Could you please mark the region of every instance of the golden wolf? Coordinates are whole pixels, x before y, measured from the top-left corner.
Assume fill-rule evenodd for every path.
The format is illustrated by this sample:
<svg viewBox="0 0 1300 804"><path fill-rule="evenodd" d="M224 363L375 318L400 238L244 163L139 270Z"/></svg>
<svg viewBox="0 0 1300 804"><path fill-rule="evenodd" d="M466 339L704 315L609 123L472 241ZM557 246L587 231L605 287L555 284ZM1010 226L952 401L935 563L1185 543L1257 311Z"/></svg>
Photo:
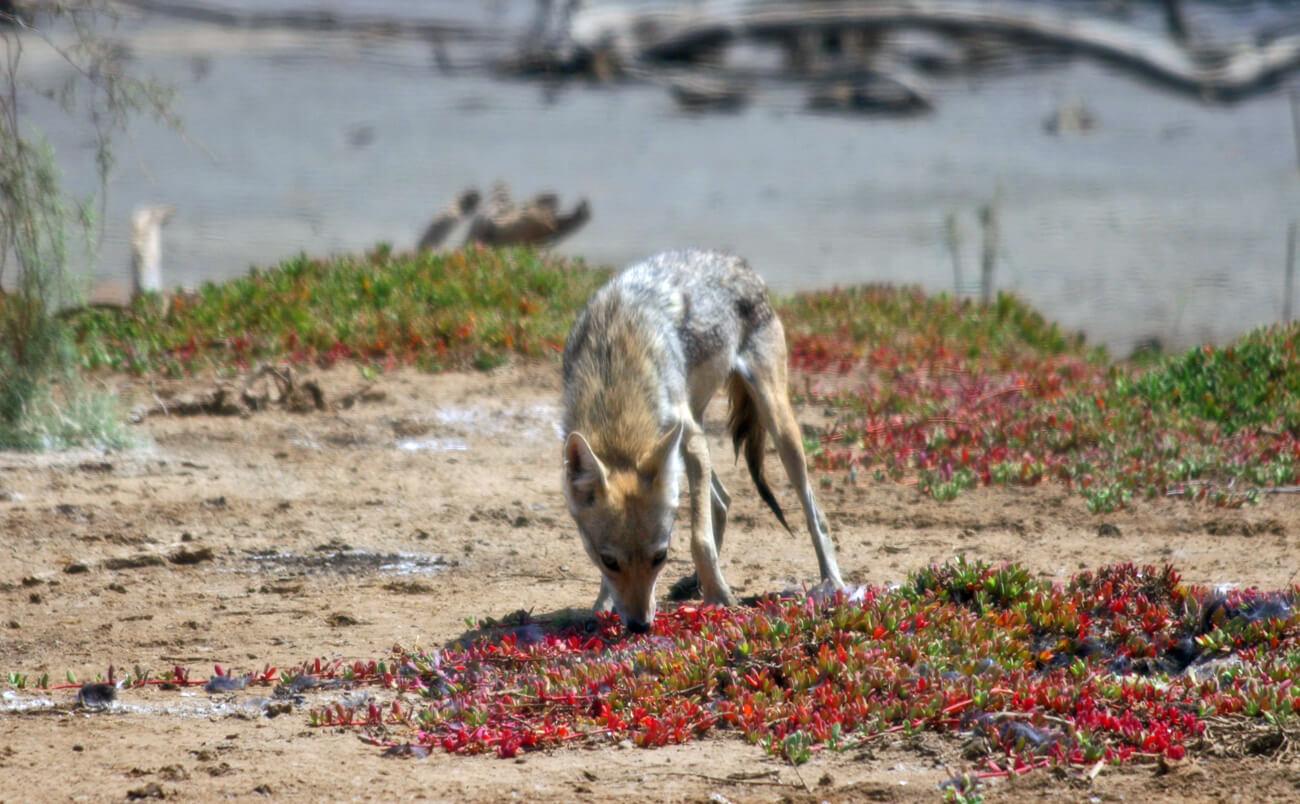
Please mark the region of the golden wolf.
<svg viewBox="0 0 1300 804"><path fill-rule="evenodd" d="M704 602L731 606L736 602L718 566L730 496L712 469L701 418L709 401L725 382L730 400L729 427L737 453L742 449L757 492L787 528L785 518L763 476L765 436L771 434L786 472L801 501L824 583L843 588L834 549L809 483L800 431L788 398L785 335L762 280L739 258L714 252L686 251L661 254L627 269L594 294L570 331L563 360L564 410L563 489L587 553L603 574L596 610L615 609L630 632L648 632L656 611L655 585L669 550L683 464L689 487L691 550Z"/></svg>

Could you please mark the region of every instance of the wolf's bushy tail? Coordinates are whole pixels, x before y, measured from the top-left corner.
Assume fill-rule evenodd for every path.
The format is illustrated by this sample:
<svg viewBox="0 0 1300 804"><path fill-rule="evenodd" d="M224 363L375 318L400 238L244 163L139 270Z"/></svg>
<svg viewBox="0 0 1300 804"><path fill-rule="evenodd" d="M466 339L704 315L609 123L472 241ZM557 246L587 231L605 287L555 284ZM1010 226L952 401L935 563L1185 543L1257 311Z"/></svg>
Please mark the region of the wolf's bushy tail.
<svg viewBox="0 0 1300 804"><path fill-rule="evenodd" d="M746 463L752 480L761 498L788 532L792 533L781 508L765 479L763 472L766 433L758 417L758 411L752 396L741 377L734 373L728 378L728 394L730 405L728 427L731 433L735 452L738 457L743 446Z"/></svg>

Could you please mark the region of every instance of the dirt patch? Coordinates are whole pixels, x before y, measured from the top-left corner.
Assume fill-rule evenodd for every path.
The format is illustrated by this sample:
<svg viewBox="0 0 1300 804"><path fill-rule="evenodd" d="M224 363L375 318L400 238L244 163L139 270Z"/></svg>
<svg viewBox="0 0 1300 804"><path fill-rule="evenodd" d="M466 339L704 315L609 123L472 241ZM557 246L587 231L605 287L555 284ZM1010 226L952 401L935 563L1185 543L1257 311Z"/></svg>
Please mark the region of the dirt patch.
<svg viewBox="0 0 1300 804"><path fill-rule="evenodd" d="M148 445L121 454L0 455L0 533L0 607L14 623L0 642L0 670L92 679L110 665L164 670L180 663L205 676L216 662L241 673L318 657L351 659L381 656L393 643L439 645L465 634L467 618L503 620L520 608L537 616L581 615L597 593L597 575L577 541L558 490L558 369L532 365L484 374L389 374L351 408L298 413L273 405L249 417L149 415L137 428ZM729 736L653 751L609 747L524 755L519 762L480 757L385 758L351 734L309 727L300 705L271 719L267 687L209 693L128 690L98 715L69 710L77 690L50 693L49 705L0 713L0 800L37 788L53 796L122 800L133 790L184 798L272 796L289 799L380 797L703 800L716 793L730 800L931 800L963 766L960 741L928 735L920 742L883 743L869 752L821 753L798 771ZM1059 487L980 489L944 505L920 496L914 488L821 476L819 491L849 582L898 583L909 571L962 554L991 561L1013 560L1050 579L1109 562L1173 563L1191 583L1278 588L1294 580L1300 498L1269 494L1256 506L1233 512L1164 499L1100 518ZM1091 783L1045 773L991 785L990 799L1208 800L1286 798L1300 794L1296 767L1264 758L1243 761L1209 758L1162 774L1152 767L1104 768ZM806 537L786 535L758 501L718 427L709 428L719 473L735 499L723 560L738 596L815 582L816 562ZM360 385L356 371L342 368L313 377L327 400ZM128 405L151 404L155 389L137 381L112 379ZM660 592L692 569L679 533ZM771 459L775 491L790 506L794 498ZM303 689L314 705L343 690Z"/></svg>

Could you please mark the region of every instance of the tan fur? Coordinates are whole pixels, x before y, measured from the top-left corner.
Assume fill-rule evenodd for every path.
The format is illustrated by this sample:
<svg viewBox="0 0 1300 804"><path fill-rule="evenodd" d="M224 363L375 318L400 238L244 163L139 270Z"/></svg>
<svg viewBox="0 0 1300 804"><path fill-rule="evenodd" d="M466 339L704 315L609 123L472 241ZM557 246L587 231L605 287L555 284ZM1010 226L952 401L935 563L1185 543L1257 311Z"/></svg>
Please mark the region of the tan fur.
<svg viewBox="0 0 1300 804"><path fill-rule="evenodd" d="M594 451L606 463L617 468L631 468L645 455L660 436L659 416L654 404L659 389L652 384L656 374L653 359L633 320L618 318L611 323L606 335L609 351L609 361L603 364L593 360L580 361L574 368L574 429L587 435Z"/></svg>

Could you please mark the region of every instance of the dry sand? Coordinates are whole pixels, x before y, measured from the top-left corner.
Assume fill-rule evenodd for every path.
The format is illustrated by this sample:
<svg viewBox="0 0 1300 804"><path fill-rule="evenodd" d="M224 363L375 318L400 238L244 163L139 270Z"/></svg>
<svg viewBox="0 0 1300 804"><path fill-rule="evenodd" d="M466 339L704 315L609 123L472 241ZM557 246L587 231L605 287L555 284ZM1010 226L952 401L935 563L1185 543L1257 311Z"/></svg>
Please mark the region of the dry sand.
<svg viewBox="0 0 1300 804"><path fill-rule="evenodd" d="M146 447L115 454L0 455L0 670L90 676L109 666L163 669L179 663L205 674L215 661L240 670L291 665L312 657L379 658L395 643L439 645L463 635L466 619L530 610L537 616L591 605L598 575L583 554L559 495L558 370L549 364L478 374L425 375L405 371L380 377L378 398L332 413L263 412L247 417L149 417L136 428ZM0 708L0 800L122 800L133 790L181 799L262 798L313 800L343 798L707 800L714 792L733 800L937 800L939 783L963 767L958 740L934 735L881 743L868 752L821 753L797 771L731 734L652 752L604 746L530 754L516 760L436 754L426 760L389 760L351 734L311 728L301 709L271 719L240 703L269 693L255 689L229 696L126 690L113 713L69 712L72 691L52 693L57 708L20 713ZM990 561L1017 560L1043 577L1058 578L1109 562L1174 563L1190 582L1280 587L1295 577L1300 499L1276 494L1245 510L1226 511L1180 502L1140 503L1135 511L1099 517L1059 487L978 490L946 505L923 498L912 487L869 483L852 486L838 473L820 491L848 582L900 582L910 570L963 553ZM989 800L1059 796L1067 800L1272 800L1300 797L1300 769L1264 759L1247 762L1200 760L1161 774L1148 767L1103 770L1091 785L1045 772L989 787ZM817 577L811 545L780 530L730 459L717 409L710 426L721 475L735 497L723 566L738 595L779 590ZM353 369L318 374L328 399L361 383ZM111 377L128 404L149 403L161 388ZM660 588L690 570L688 552L678 544ZM180 549L213 551L211 560L175 565L166 558ZM106 561L157 555L163 563L122 569L107 569ZM820 411L802 410L805 422L818 424ZM777 494L794 505L789 489L777 482ZM1102 522L1118 528L1118 535L1099 535Z"/></svg>

